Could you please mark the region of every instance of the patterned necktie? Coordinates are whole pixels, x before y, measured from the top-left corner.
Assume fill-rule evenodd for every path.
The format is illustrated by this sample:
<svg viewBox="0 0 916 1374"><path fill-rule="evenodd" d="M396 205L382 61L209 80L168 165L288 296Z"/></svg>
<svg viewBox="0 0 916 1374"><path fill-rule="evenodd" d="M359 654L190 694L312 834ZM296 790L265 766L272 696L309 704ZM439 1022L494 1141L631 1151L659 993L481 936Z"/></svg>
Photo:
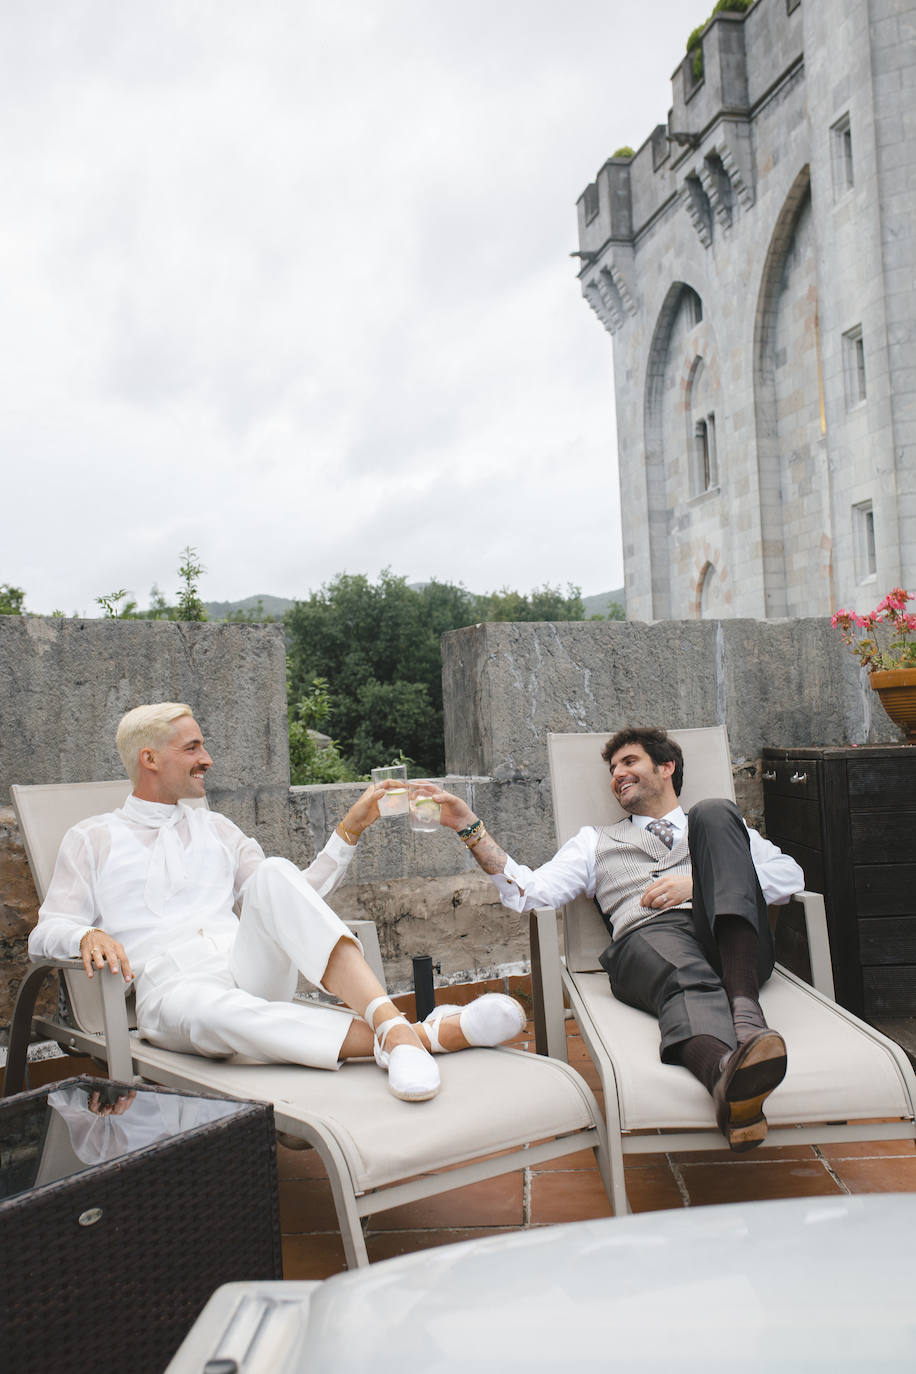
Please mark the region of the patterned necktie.
<svg viewBox="0 0 916 1374"><path fill-rule="evenodd" d="M672 824L668 820L662 819L656 819L649 822L646 829L658 837L665 845L668 849L672 848L674 841L674 829Z"/></svg>

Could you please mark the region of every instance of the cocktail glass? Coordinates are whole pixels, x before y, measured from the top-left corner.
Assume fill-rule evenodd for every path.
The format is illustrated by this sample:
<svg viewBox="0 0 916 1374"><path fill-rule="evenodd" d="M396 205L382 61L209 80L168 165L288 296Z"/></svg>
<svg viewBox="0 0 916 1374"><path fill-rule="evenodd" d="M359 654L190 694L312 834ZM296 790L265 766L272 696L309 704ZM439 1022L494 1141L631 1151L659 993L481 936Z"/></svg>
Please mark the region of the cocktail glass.
<svg viewBox="0 0 916 1374"><path fill-rule="evenodd" d="M391 765L371 770L372 782L377 783L390 780L396 785L388 787L378 802L380 818L387 818L408 814L407 765Z"/></svg>
<svg viewBox="0 0 916 1374"><path fill-rule="evenodd" d="M440 806L428 793L436 784L423 780L409 783L409 822L411 830L423 833L432 833L439 829L440 821Z"/></svg>

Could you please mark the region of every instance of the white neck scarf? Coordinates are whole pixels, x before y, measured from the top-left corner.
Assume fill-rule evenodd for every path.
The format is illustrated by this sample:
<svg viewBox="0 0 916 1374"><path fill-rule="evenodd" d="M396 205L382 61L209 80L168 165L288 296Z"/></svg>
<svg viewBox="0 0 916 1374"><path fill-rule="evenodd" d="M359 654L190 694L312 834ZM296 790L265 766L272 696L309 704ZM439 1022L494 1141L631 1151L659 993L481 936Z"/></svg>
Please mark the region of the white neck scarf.
<svg viewBox="0 0 916 1374"><path fill-rule="evenodd" d="M135 824L158 831L152 850L145 893L147 904L154 911L161 911L165 904L181 892L189 880L188 852L177 832L177 825L188 814L188 810L179 804L165 804L147 801L130 794L122 809L124 816Z"/></svg>

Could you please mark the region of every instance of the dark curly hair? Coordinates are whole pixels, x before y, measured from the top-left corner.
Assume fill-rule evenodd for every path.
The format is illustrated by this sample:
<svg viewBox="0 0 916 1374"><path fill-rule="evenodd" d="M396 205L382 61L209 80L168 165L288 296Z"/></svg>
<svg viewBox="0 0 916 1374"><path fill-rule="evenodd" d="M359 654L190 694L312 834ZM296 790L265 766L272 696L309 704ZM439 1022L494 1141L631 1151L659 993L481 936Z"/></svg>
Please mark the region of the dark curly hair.
<svg viewBox="0 0 916 1374"><path fill-rule="evenodd" d="M610 766L614 755L625 746L635 744L641 745L656 767L672 761L675 765L671 780L676 797L680 795L683 779L683 754L679 745L663 729L652 727L626 727L610 738L602 751L602 759Z"/></svg>

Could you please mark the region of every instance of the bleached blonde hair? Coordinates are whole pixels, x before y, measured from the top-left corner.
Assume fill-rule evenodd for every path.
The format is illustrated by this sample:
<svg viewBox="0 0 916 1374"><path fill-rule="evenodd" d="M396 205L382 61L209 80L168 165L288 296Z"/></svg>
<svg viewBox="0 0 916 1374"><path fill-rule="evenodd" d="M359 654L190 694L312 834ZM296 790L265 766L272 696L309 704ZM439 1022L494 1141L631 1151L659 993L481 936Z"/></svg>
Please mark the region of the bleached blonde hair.
<svg viewBox="0 0 916 1374"><path fill-rule="evenodd" d="M175 721L183 717L192 715L190 707L183 703L163 702L142 705L130 710L122 717L117 730L116 741L117 749L129 778L135 785L139 777L139 753L145 747L158 748L164 745L171 736Z"/></svg>

